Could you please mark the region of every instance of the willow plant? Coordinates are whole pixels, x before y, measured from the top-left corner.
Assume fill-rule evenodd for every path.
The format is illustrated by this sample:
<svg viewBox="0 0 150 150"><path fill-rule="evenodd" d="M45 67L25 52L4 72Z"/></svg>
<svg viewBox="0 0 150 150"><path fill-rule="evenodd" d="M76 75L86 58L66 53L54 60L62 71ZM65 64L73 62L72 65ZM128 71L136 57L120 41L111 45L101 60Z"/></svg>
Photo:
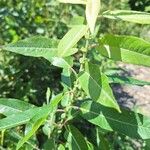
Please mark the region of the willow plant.
<svg viewBox="0 0 150 150"><path fill-rule="evenodd" d="M107 74L100 69L101 56L114 61L117 61L150 67L150 43L140 38L132 36L108 34L103 33L97 40L97 38L99 32L95 25L99 23L96 18L106 18L118 21L125 21L140 24L150 24L150 14L143 12L124 10L118 10L102 12L100 11L101 5L100 0L59 0L59 3L67 3L62 5L83 5L85 8L85 17L77 17L73 23L69 25L69 30L62 39L51 39L46 37L38 36L31 37L17 42L8 44L0 47L3 51L8 51L26 56L41 58L43 58L50 62L50 65L57 67L62 68L61 81L63 88L62 92L52 96L49 88L47 92L47 102L40 107L28 103L20 100L8 98L0 98L0 113L6 117L0 119L0 129L4 137L5 131L18 126L23 126L23 136L19 138L16 150L20 149L25 143L31 146L30 149L38 149L37 147L33 147L31 140L36 134L36 132L42 132L46 135L50 146L49 149L57 149L61 150L66 149L80 150L109 149L109 145L105 141L106 139L101 131L110 132L117 132L133 138L146 140L147 142L150 138L150 118L131 110L127 110L118 105L117 101L114 96L109 83L117 83L143 86L144 85L150 85L149 82L137 80L131 77L124 77L116 75ZM85 132L91 131L95 139L94 143ZM97 55L97 59L91 56ZM79 66L76 66L75 59Z"/></svg>

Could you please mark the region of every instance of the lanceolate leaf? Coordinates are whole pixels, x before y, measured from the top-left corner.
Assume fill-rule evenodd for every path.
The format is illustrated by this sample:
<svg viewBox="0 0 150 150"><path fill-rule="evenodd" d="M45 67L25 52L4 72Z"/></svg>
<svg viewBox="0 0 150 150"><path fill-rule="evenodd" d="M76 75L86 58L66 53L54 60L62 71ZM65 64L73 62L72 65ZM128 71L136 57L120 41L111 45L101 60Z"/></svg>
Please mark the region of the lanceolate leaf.
<svg viewBox="0 0 150 150"><path fill-rule="evenodd" d="M34 37L28 38L24 40L18 41L19 42L9 44L1 47L4 50L10 51L15 53L27 56L36 57L42 57L48 60L49 62L54 57L67 57L76 53L78 49L77 48L73 48L69 47L71 49L67 49L61 56L62 50L63 49L57 49L58 42L55 40L40 36L36 36Z"/></svg>
<svg viewBox="0 0 150 150"><path fill-rule="evenodd" d="M87 0L86 9L86 17L88 25L92 34L94 33L95 26L96 22L100 9L100 0Z"/></svg>
<svg viewBox="0 0 150 150"><path fill-rule="evenodd" d="M43 57L49 60L52 57L57 55L57 48L54 48L57 46L57 42L54 40L50 39L40 36L36 36L34 37L28 38L24 40L18 41L19 42L9 44L2 47L2 49L13 52L23 55L27 56L38 57Z"/></svg>
<svg viewBox="0 0 150 150"><path fill-rule="evenodd" d="M100 39L100 44L98 48L97 49L102 55L112 59L116 61L121 61L125 62L139 65L150 66L150 43L142 39L136 37L130 36L126 36L110 35L106 35Z"/></svg>
<svg viewBox="0 0 150 150"><path fill-rule="evenodd" d="M58 2L65 3L78 4L86 4L87 0L57 0L60 1Z"/></svg>
<svg viewBox="0 0 150 150"><path fill-rule="evenodd" d="M140 114L125 110L122 109L120 114L116 110L103 106L96 102L90 101L86 101L88 102L84 102L81 107L82 115L84 118L93 124L94 124L100 127L109 131L116 131L131 137L134 138L150 139L150 119L147 117Z"/></svg>
<svg viewBox="0 0 150 150"><path fill-rule="evenodd" d="M144 24L150 24L150 13L136 11L124 10L116 10L114 11L108 11L103 13L103 16L107 18L112 19L121 20L135 23Z"/></svg>
<svg viewBox="0 0 150 150"><path fill-rule="evenodd" d="M29 109L34 107L34 105L28 103L20 100L8 98L0 98L0 114L5 114L3 115L7 116L11 115L15 113L22 112Z"/></svg>
<svg viewBox="0 0 150 150"><path fill-rule="evenodd" d="M114 75L107 75L108 79L109 79L109 83L115 83L124 84L137 85L142 86L146 85L150 85L150 82L139 80L135 79L131 77L127 77Z"/></svg>
<svg viewBox="0 0 150 150"><path fill-rule="evenodd" d="M73 126L69 125L71 126L67 126L66 128L68 133L67 141L69 144L69 148L70 146L71 150L87 150L88 148L87 144L84 138L84 137L78 129Z"/></svg>
<svg viewBox="0 0 150 150"><path fill-rule="evenodd" d="M58 49L59 51L58 55L62 57L66 56L66 54L68 54L71 48L73 48L82 37L86 34L87 30L87 26L83 25L80 25L76 26L69 30L65 36L61 39L58 45ZM75 49L76 51L74 52L77 52L77 50Z"/></svg>
<svg viewBox="0 0 150 150"><path fill-rule="evenodd" d="M100 72L100 70L98 66L90 63L87 63L86 66L86 71L85 71L81 73L80 74L78 79L81 86L86 93L86 94L90 96L92 100L96 101L102 104L103 105L110 107L112 107L120 111L119 107L113 95L111 88L110 88L107 76Z"/></svg>

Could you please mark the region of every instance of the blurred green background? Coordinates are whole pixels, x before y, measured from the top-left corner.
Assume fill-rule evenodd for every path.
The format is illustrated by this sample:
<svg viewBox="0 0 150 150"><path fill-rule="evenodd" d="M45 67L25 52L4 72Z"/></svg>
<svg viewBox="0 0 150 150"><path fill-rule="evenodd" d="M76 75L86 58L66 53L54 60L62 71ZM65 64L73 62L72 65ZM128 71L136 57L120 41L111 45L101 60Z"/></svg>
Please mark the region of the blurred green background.
<svg viewBox="0 0 150 150"><path fill-rule="evenodd" d="M0 0L0 45L6 44L11 42L15 42L22 39L36 35L41 35L52 38L57 39L61 39L68 29L67 24L69 23L70 19L77 15L84 16L84 6L80 5L67 5L58 3L56 0ZM62 89L60 82L60 77L61 69L56 68L50 65L50 63L45 60L41 59L27 57L6 52L0 51L0 97L8 97L15 98L27 101L36 105L41 106L46 100L46 92L48 87L55 93L59 93ZM148 40L149 40L148 26L137 25L130 23L112 21L112 20L103 19L99 17L97 24L99 28L98 37L105 33L124 34L136 35ZM108 10L122 9L143 11L150 12L150 0L102 0L102 5L101 12ZM124 137L113 135L112 139L113 139L112 145L118 149L132 149L132 142ZM6 149L10 146L9 144L15 144L9 141L9 135L5 140L5 145L9 145Z"/></svg>

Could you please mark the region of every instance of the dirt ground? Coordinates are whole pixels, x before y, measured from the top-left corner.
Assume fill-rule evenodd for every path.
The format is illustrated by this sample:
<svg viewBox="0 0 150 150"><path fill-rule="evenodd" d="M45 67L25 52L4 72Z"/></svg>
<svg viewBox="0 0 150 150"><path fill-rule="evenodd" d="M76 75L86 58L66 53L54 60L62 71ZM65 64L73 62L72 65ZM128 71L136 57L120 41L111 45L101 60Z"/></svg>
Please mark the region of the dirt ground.
<svg viewBox="0 0 150 150"><path fill-rule="evenodd" d="M122 86L118 85L114 87L114 91L116 98L117 100L118 98L118 102L125 107L134 109L141 113L146 115L150 117L150 86L140 86L124 85ZM121 63L117 64L123 69L126 70L129 75L135 78L140 80L149 81L150 83L150 68L146 67L144 67L133 65Z"/></svg>

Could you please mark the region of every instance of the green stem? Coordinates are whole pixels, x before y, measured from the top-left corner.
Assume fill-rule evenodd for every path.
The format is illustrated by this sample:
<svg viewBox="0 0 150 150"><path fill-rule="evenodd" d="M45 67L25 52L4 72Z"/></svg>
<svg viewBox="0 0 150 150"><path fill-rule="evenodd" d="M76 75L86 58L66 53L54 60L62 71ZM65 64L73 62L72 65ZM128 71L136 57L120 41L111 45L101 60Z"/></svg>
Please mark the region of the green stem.
<svg viewBox="0 0 150 150"><path fill-rule="evenodd" d="M68 106L66 106L63 113L65 113L65 117L58 123L59 129L57 130L59 130L67 123L68 119L67 119L70 107L71 108L72 108L72 104L73 104L76 97L77 93L79 89L78 90L78 86L79 82L78 84L78 78L74 83L74 87L69 91L70 95L70 103L69 101ZM89 46L89 41L90 37L89 39L89 34L87 33L86 41L84 51L82 51L83 53L82 58L80 59L82 59L80 63L81 64L80 67L79 72L83 71L84 69L84 65L87 58L87 54ZM73 68L72 69L72 70L75 74L77 78L77 74ZM75 107L76 109L78 108L76 107Z"/></svg>
<svg viewBox="0 0 150 150"><path fill-rule="evenodd" d="M89 40L87 38L85 45L85 52L84 50L83 55L81 59L81 60L80 64L81 63L80 69L79 70L80 72L84 70L84 65L87 58L88 47L89 45Z"/></svg>

